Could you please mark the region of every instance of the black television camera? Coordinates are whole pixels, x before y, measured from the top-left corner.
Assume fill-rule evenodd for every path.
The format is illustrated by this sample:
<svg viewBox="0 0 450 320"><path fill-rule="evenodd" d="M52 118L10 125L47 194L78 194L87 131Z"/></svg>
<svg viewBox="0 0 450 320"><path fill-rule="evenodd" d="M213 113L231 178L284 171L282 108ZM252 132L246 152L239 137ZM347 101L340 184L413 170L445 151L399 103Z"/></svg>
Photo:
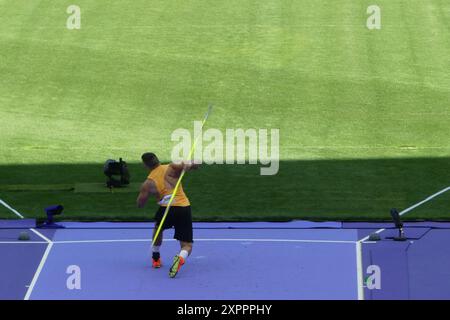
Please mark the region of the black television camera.
<svg viewBox="0 0 450 320"><path fill-rule="evenodd" d="M109 159L105 162L104 167L104 173L108 178L106 185L109 188L123 187L130 184L130 176L128 168L126 162L121 159L120 157L119 161L113 160L114 159Z"/></svg>

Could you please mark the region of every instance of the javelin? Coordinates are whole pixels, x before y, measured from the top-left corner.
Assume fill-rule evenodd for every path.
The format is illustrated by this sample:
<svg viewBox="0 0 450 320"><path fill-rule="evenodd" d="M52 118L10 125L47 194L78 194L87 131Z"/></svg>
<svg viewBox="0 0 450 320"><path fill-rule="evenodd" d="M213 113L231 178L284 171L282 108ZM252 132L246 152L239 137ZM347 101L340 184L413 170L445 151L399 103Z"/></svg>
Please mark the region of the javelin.
<svg viewBox="0 0 450 320"><path fill-rule="evenodd" d="M182 178L184 177L185 172L184 168L179 177L166 208L163 216L159 224L159 226L154 236L152 243L152 245L154 245L158 237L165 220L169 211L171 205L174 199L178 189L181 183ZM189 153L187 161L191 160L193 154L195 149L196 144L201 134L196 137ZM211 112L213 106L210 104L202 122L201 126L201 130L203 127Z"/></svg>

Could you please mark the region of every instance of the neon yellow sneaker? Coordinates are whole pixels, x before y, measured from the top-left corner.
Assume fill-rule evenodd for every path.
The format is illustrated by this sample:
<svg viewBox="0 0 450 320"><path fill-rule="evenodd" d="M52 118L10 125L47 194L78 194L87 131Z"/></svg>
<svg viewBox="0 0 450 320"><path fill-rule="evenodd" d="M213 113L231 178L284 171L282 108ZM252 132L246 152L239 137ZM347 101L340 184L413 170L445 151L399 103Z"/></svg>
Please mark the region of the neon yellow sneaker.
<svg viewBox="0 0 450 320"><path fill-rule="evenodd" d="M169 276L170 278L174 278L176 276L178 272L184 264L185 262L184 258L178 255L176 255L173 260L173 263L171 267L169 272Z"/></svg>

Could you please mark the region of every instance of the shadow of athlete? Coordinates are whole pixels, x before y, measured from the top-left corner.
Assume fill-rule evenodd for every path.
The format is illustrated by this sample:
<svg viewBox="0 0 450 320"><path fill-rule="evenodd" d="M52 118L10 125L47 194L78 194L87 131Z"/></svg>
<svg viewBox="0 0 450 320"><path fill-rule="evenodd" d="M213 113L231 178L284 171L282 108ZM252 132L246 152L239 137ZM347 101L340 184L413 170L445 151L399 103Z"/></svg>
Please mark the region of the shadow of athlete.
<svg viewBox="0 0 450 320"><path fill-rule="evenodd" d="M144 207L150 196L154 196L157 200L159 207L155 215L155 226L153 232L154 237L168 204L174 188L183 170L188 171L198 168L199 164L195 164L191 161L178 164L161 164L155 153L143 153L142 160L145 166L149 171L148 177L142 185L137 201L137 205L140 209ZM152 268L161 268L161 260L159 251L163 238L163 230L174 227L175 231L174 238L180 241L181 250L179 254L174 257L169 273L170 278L174 278L192 251L193 241L193 233L191 209L189 200L184 192L181 183L172 203L159 235L152 248Z"/></svg>

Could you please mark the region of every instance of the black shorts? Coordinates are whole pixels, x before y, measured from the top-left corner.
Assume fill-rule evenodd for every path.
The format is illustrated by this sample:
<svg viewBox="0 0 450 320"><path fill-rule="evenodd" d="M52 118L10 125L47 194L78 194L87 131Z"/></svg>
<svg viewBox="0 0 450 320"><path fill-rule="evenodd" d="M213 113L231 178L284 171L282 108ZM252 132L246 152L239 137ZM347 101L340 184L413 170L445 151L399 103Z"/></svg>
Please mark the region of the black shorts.
<svg viewBox="0 0 450 320"><path fill-rule="evenodd" d="M193 232L191 208L191 206L182 207L178 206L170 207L170 208L163 225L162 229L168 229L173 227L175 228L174 239L185 242L193 242ZM155 215L155 219L157 227L159 225L166 209L166 207L160 206Z"/></svg>

